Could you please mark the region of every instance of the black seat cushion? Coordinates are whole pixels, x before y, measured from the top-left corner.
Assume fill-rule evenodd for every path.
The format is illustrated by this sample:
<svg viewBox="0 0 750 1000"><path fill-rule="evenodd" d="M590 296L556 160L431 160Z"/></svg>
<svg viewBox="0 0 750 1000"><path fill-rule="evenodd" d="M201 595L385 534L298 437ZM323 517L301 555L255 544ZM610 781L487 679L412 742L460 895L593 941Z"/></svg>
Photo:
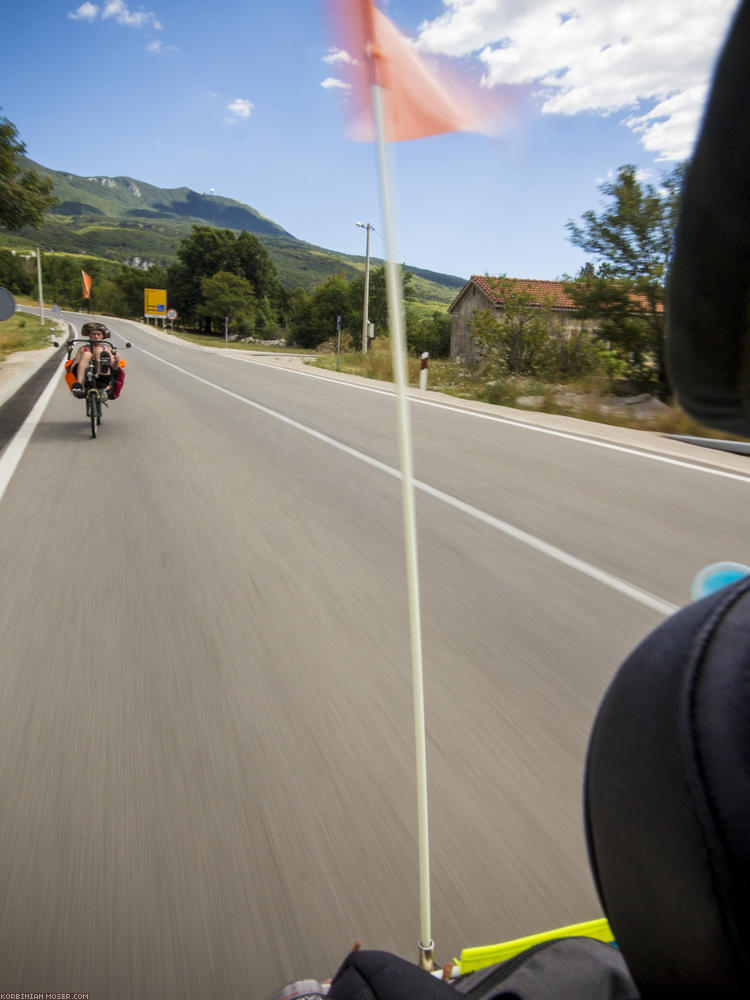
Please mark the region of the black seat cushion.
<svg viewBox="0 0 750 1000"><path fill-rule="evenodd" d="M622 665L602 703L590 740L585 783L586 826L591 865L600 898L617 940L643 997L718 998L725 1000L750 996L750 607L750 579L745 579L678 612L652 633Z"/></svg>

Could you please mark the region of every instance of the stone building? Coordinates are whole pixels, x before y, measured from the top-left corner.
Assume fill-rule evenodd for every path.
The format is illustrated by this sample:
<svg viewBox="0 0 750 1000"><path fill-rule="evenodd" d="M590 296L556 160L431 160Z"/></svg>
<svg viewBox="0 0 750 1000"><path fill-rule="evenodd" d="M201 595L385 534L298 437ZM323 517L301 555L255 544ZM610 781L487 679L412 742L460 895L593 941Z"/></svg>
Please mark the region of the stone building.
<svg viewBox="0 0 750 1000"><path fill-rule="evenodd" d="M467 364L475 364L480 360L481 354L471 335L470 326L475 311L489 310L499 318L504 314L500 280L489 276L473 275L461 290L448 308L452 320L451 333L451 359ZM549 305L553 318L572 333L580 331L582 320L575 316L576 307L564 290L564 282L527 279L503 279L513 283L514 287L530 295L530 306L539 308Z"/></svg>

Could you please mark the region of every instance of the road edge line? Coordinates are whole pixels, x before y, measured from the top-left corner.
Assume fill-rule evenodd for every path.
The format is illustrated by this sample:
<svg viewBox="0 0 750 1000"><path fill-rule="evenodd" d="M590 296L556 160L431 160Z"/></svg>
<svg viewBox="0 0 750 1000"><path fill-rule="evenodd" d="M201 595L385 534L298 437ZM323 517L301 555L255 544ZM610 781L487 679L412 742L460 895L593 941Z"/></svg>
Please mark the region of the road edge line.
<svg viewBox="0 0 750 1000"><path fill-rule="evenodd" d="M9 443L0 457L0 503L3 498L7 487L34 432L47 406L56 387L60 374L64 367L64 361L54 372L52 377L23 423Z"/></svg>

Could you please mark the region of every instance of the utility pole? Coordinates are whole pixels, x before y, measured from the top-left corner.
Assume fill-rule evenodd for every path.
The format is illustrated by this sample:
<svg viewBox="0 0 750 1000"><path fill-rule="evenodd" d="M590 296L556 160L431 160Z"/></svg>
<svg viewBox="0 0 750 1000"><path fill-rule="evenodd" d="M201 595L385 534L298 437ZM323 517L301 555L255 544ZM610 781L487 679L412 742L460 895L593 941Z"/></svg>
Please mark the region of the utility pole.
<svg viewBox="0 0 750 1000"><path fill-rule="evenodd" d="M368 346L369 320L369 279L370 257L370 231L375 228L369 223L356 222L355 225L366 230L367 234L366 239L366 255L363 316L362 352L367 354Z"/></svg>
<svg viewBox="0 0 750 1000"><path fill-rule="evenodd" d="M36 252L37 262L38 288L39 300L40 324L44 327L44 317L43 294L42 282L41 259L41 251L38 247Z"/></svg>

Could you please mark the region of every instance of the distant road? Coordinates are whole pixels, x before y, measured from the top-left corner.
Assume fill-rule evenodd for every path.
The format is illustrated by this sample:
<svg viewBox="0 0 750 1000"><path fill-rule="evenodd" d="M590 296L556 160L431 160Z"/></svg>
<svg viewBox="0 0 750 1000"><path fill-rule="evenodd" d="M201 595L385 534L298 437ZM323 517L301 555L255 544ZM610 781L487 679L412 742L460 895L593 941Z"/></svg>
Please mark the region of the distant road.
<svg viewBox="0 0 750 1000"><path fill-rule="evenodd" d="M295 977L331 975L355 940L415 958L418 936L412 712L394 398L386 388L189 348L115 320L116 337L132 340L123 395L106 410L99 439L90 441L82 407L60 380L2 499L0 648L0 991L83 991L98 998L266 996ZM468 944L483 944L598 915L581 829L581 778L587 737L602 693L624 655L675 606L685 603L694 572L718 558L743 559L750 476L743 459L573 421L495 418L508 413L430 397L413 405L425 657L434 936L442 962Z"/></svg>

